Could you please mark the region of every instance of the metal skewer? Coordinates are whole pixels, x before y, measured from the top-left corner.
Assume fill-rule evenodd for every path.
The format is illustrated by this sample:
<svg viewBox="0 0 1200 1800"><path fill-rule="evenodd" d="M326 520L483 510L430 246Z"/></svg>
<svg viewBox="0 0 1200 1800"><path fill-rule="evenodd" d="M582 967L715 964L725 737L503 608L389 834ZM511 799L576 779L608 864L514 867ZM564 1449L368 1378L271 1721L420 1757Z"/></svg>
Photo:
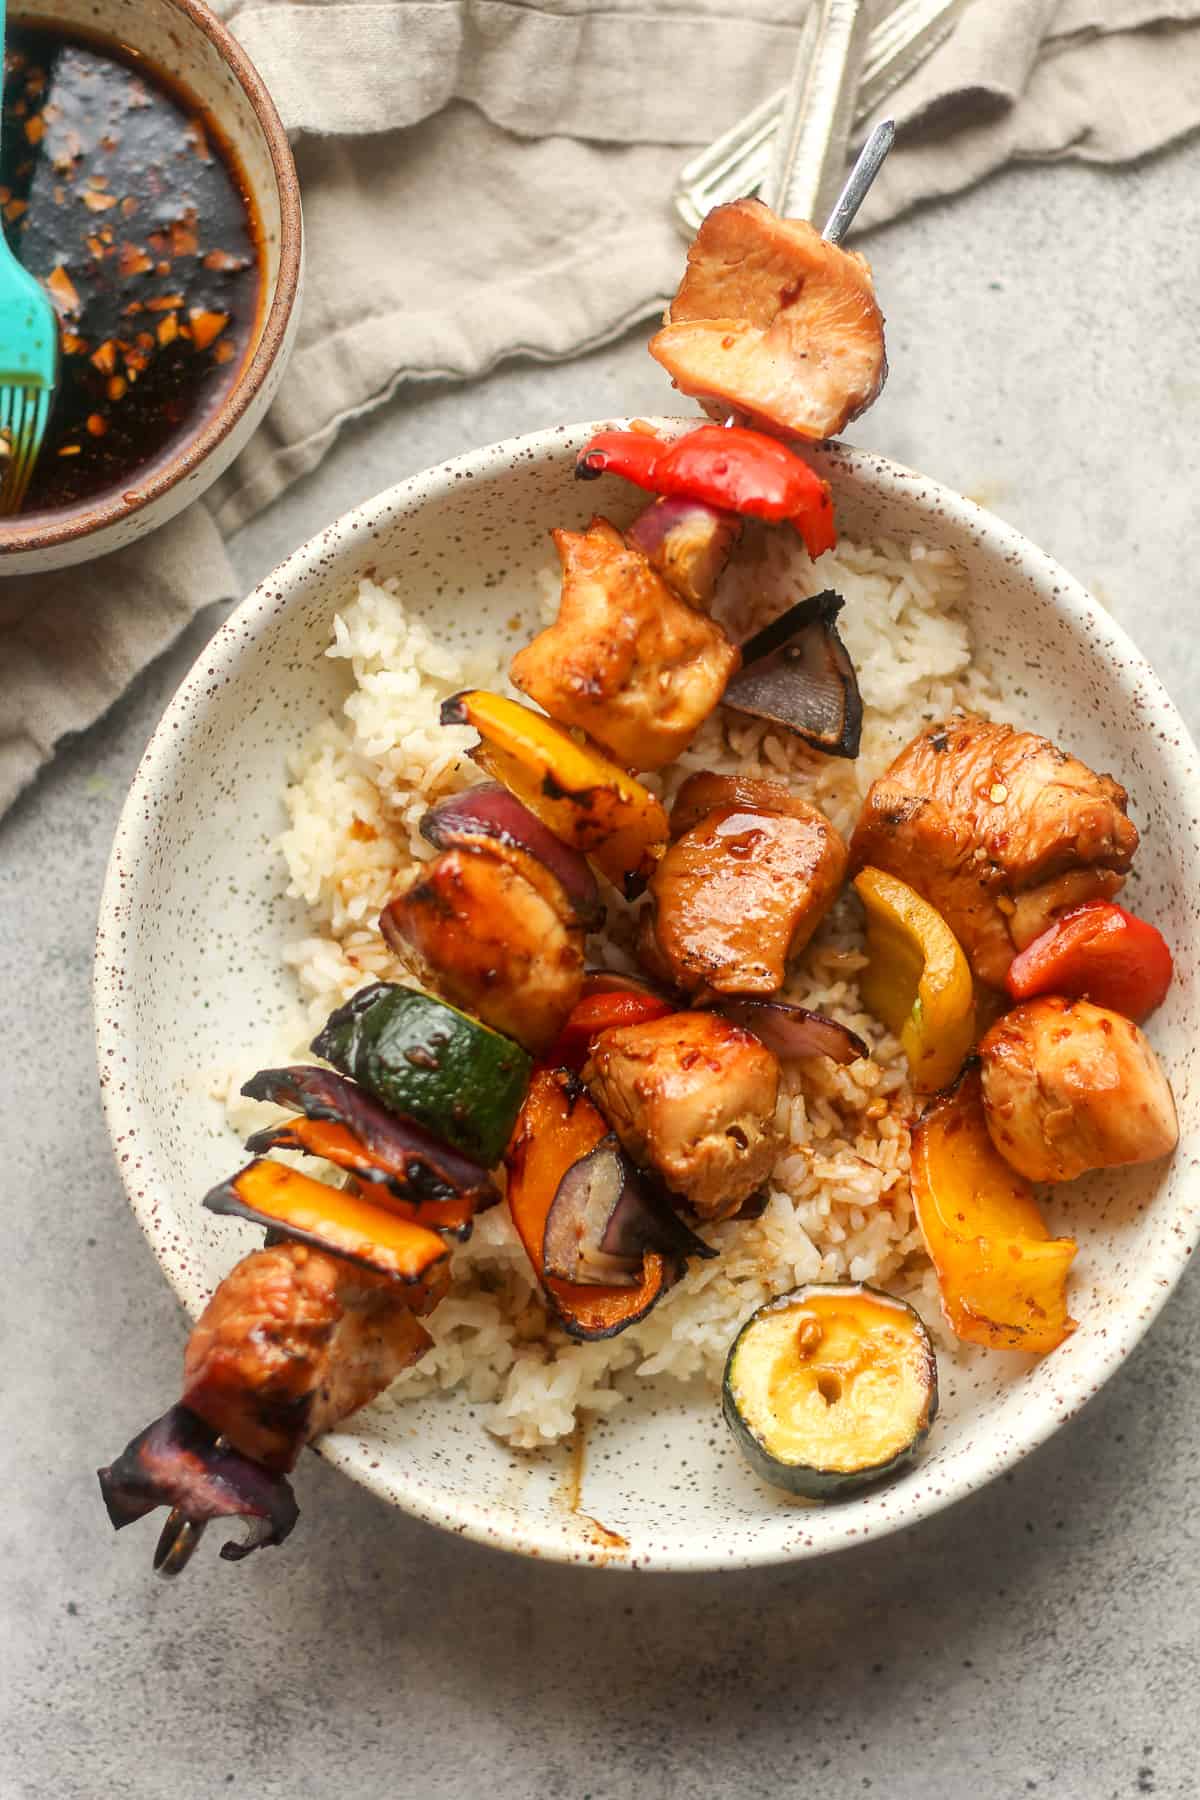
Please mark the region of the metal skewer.
<svg viewBox="0 0 1200 1800"><path fill-rule="evenodd" d="M190 1520L177 1505L169 1513L158 1538L153 1559L153 1571L164 1579L174 1579L187 1567L199 1544L209 1521L205 1520ZM213 1441L212 1449L228 1449L228 1440L221 1434Z"/></svg>
<svg viewBox="0 0 1200 1800"><path fill-rule="evenodd" d="M176 1507L171 1510L159 1536L153 1559L153 1571L164 1579L172 1579L179 1575L187 1565L199 1544L207 1525L207 1521L191 1521Z"/></svg>
<svg viewBox="0 0 1200 1800"><path fill-rule="evenodd" d="M887 118L874 128L863 147L823 229L822 237L835 244L841 244L895 140L896 128L893 120Z"/></svg>

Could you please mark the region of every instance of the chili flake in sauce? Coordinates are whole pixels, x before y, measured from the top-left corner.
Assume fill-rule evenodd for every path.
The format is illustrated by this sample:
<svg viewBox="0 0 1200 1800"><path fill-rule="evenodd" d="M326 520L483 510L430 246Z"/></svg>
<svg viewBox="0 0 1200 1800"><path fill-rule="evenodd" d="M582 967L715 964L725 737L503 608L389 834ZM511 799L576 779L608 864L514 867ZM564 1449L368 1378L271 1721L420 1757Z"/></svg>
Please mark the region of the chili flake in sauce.
<svg viewBox="0 0 1200 1800"><path fill-rule="evenodd" d="M10 30L5 58L3 120L0 135L0 206L9 243L24 266L43 282L58 314L62 356L52 415L22 513L69 508L114 491L128 492L212 415L234 383L254 337L264 285L261 236L255 211L230 149L193 96L107 40L18 24Z"/></svg>

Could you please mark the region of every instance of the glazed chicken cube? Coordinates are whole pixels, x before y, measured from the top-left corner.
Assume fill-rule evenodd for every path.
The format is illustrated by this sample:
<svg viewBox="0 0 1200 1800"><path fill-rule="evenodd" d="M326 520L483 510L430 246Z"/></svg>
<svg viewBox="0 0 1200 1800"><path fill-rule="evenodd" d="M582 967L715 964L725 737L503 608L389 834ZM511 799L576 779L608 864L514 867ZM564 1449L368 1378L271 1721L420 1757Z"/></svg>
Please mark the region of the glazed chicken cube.
<svg viewBox="0 0 1200 1800"><path fill-rule="evenodd" d="M1001 988L1013 955L1042 932L1057 912L1087 900L1111 898L1121 887L1138 843L1138 832L1126 815L1126 791L1108 775L1099 775L1043 737L969 716L930 727L906 747L870 789L849 849L853 871L872 864L906 882L940 912L959 941L978 980Z"/></svg>
<svg viewBox="0 0 1200 1800"><path fill-rule="evenodd" d="M639 548L629 545L609 522L596 517L585 532L553 532L564 572L559 618L513 658L511 680L561 723L582 729L630 770L656 770L672 760L683 750L718 703L741 658L720 627L677 596Z"/></svg>
<svg viewBox="0 0 1200 1800"><path fill-rule="evenodd" d="M1174 1149L1179 1137L1176 1110L1169 1084L1146 1037L1131 1020L1083 1000L1043 997L1022 1005L996 1022L981 1041L983 1095L989 1132L1001 1155L1031 1182L1069 1181L1088 1170L1157 1160Z"/></svg>
<svg viewBox="0 0 1200 1800"><path fill-rule="evenodd" d="M634 1161L656 1170L671 1190L686 1199L701 1218L712 1220L728 1216L767 1179L781 1144L775 1121L780 1069L775 1056L752 1034L710 1012L685 1012L642 1024L608 1029L596 1041L583 1075L597 1103Z"/></svg>
<svg viewBox="0 0 1200 1800"><path fill-rule="evenodd" d="M837 248L806 222L780 218L757 199L740 199L708 213L688 253L686 272L661 329L649 342L650 353L664 366L681 392L700 399L715 418L737 411L759 427L813 440L832 437L876 399L886 375L883 318L875 299L869 264L860 255Z"/></svg>
<svg viewBox="0 0 1200 1800"><path fill-rule="evenodd" d="M383 936L416 976L451 1002L538 1054L552 1043L582 992L584 933L558 880L529 854L491 840L478 846L450 849L420 867L407 886L391 900L379 919Z"/></svg>
<svg viewBox="0 0 1200 1800"><path fill-rule="evenodd" d="M247 1255L222 1281L193 1330L186 1347L182 1403L247 1456L276 1472L292 1469L303 1445L371 1400L429 1348L431 1340L416 1315L431 1310L448 1285L448 1261L439 1265L423 1286L408 1286L302 1245L285 1243Z"/></svg>
<svg viewBox="0 0 1200 1800"><path fill-rule="evenodd" d="M680 790L671 815L672 831L679 833L649 883L651 906L643 921L640 947L648 966L688 994L774 994L784 983L787 961L806 944L837 895L846 871L846 849L837 831L823 814L776 783L702 773L690 777Z"/></svg>

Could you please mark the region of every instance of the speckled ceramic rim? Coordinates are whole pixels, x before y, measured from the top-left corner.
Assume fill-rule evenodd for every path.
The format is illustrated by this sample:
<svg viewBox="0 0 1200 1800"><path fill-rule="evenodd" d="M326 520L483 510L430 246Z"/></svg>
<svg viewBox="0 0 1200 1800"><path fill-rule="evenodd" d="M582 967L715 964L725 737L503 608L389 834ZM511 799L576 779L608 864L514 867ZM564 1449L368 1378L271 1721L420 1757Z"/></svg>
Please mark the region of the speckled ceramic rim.
<svg viewBox="0 0 1200 1800"><path fill-rule="evenodd" d="M297 295L302 255L302 216L299 183L289 142L273 101L261 77L234 37L202 0L156 0L177 13L186 24L209 40L240 84L264 134L279 197L280 213L279 266L271 303L256 350L222 404L206 425L138 487L139 500L130 505L120 496L27 525L0 523L0 575L4 553L36 551L60 546L132 518L170 490L209 456L237 425L259 391L283 343ZM37 0L30 0L27 16L37 19Z"/></svg>
<svg viewBox="0 0 1200 1800"><path fill-rule="evenodd" d="M124 979L121 908L129 874L152 849L147 825L156 818L154 792L172 791L186 779L188 733L210 694L255 647L297 580L312 575L349 539L365 546L376 527L414 513L465 479L477 478L524 459L563 455L564 439L583 443L594 431L619 422L607 421L573 427L560 427L493 445L418 475L355 509L292 554L238 608L198 659L151 738L122 812L103 890L94 987L97 1046L102 1070L133 1040L133 985ZM1122 1311L1072 1394L1028 1395L1000 1457L963 1457L949 1477L908 1492L906 1501L889 1512L886 1487L831 1511L854 1529L723 1554L718 1529L698 1549L694 1540L655 1545L652 1558L614 1553L584 1566L691 1572L768 1565L854 1547L927 1518L995 1478L1045 1441L1113 1375L1163 1305L1191 1256L1193 1207L1177 1200L1171 1228L1139 1272L1137 1316ZM960 541L987 540L1057 607L1089 628L1098 653L1112 657L1153 696L1158 718L1170 728L1170 742L1160 735L1161 752L1182 787L1200 794L1200 757L1173 705L1135 646L1071 577L1006 523L930 479L875 455L834 443L818 455L836 490L839 472L882 499L918 496L929 513L940 512ZM584 1562L577 1547L535 1521L524 1529L506 1523L481 1500L438 1504L399 1471L373 1468L374 1454L348 1432L323 1440L319 1453L370 1491L439 1527L494 1547L556 1561ZM153 1143L151 1121L143 1099L112 1082L102 1092L113 1147L125 1142ZM142 1165L140 1195L126 1178L130 1204L152 1246L157 1194L170 1190L171 1170ZM198 1280L181 1278L172 1283L189 1313L197 1316L207 1297ZM653 422L675 432L695 419ZM1192 872L1200 892L1200 865Z"/></svg>

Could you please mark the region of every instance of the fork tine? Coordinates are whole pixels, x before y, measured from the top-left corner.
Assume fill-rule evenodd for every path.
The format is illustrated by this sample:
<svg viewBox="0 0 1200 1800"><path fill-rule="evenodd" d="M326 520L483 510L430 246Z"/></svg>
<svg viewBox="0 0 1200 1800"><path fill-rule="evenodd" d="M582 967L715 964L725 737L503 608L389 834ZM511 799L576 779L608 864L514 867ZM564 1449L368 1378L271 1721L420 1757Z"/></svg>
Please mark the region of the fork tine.
<svg viewBox="0 0 1200 1800"><path fill-rule="evenodd" d="M49 411L50 389L0 382L0 430L8 439L9 451L0 480L0 515L11 515L19 509L29 486Z"/></svg>
<svg viewBox="0 0 1200 1800"><path fill-rule="evenodd" d="M46 388L24 390L22 396L22 421L19 434L19 445L12 500L12 510L18 509L24 500L36 462L37 454L43 437L49 404L49 392Z"/></svg>
<svg viewBox="0 0 1200 1800"><path fill-rule="evenodd" d="M35 468L38 454L44 436L50 398L49 389L27 390L26 403L26 429L24 435L22 466L20 473L17 500L18 507L23 502Z"/></svg>
<svg viewBox="0 0 1200 1800"><path fill-rule="evenodd" d="M6 383L0 386L0 433L5 437L7 449L0 478L0 511L6 514L14 511L14 503L12 498L17 470L18 448L14 426L14 390Z"/></svg>
<svg viewBox="0 0 1200 1800"><path fill-rule="evenodd" d="M20 484L22 455L21 448L22 402L21 391L7 384L1 391L3 402L2 418L9 445L9 453L5 467L4 499L6 512L15 511L18 504L17 493Z"/></svg>

